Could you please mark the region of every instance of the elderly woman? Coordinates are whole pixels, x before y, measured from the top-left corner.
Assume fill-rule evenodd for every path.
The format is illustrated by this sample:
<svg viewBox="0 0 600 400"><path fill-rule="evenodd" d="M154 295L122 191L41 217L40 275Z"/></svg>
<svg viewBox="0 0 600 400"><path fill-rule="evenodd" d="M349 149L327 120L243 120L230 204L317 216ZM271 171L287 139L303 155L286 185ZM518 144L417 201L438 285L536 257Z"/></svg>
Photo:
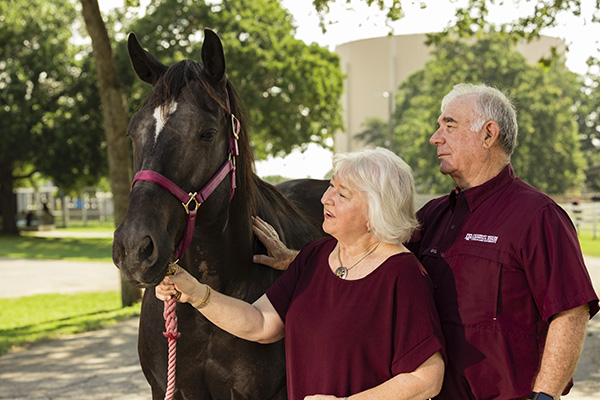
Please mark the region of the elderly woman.
<svg viewBox="0 0 600 400"><path fill-rule="evenodd" d="M329 187L322 197L324 212L323 230L333 237L319 239L304 246L289 267L264 295L252 304L223 295L200 283L183 269L176 267L175 275L167 276L156 289L156 296L163 300L182 292L179 301L189 303L217 326L241 338L268 344L286 336L288 399L429 399L440 391L444 373L443 340L433 300L431 283L419 261L401 244L409 238L417 224L413 209L414 187L410 167L398 157L384 148L334 156L334 173ZM268 225L257 219L255 229L264 230Z"/></svg>

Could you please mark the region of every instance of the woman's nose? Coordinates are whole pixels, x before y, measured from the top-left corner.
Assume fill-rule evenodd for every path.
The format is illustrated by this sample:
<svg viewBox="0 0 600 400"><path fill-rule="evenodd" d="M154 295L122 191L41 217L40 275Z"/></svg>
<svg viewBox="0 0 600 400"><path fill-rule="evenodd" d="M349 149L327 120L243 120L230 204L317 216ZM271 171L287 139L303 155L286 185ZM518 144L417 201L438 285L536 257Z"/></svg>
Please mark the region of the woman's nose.
<svg viewBox="0 0 600 400"><path fill-rule="evenodd" d="M328 187L328 188L322 196L321 201L321 202L323 205L328 204L329 200L330 202L331 187Z"/></svg>

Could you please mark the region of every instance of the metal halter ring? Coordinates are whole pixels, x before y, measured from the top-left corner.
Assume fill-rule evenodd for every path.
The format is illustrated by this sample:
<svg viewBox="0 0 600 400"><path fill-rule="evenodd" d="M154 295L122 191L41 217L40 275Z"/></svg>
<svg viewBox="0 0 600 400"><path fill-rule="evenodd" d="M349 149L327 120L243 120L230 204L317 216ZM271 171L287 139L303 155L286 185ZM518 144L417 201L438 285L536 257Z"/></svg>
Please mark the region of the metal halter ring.
<svg viewBox="0 0 600 400"><path fill-rule="evenodd" d="M191 196L187 203L182 203L183 207L184 207L187 214L191 213L190 212L189 207L193 200L195 203L195 208L192 210L198 210L202 203L198 201L196 197L197 193L198 192L192 193L191 192L187 195Z"/></svg>

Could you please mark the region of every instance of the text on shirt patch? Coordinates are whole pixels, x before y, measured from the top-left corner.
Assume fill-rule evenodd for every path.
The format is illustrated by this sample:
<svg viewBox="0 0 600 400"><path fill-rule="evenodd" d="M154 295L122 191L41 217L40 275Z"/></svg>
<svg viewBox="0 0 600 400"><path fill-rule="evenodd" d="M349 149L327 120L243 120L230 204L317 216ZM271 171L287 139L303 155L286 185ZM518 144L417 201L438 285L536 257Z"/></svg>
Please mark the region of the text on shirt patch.
<svg viewBox="0 0 600 400"><path fill-rule="evenodd" d="M474 241L488 243L496 243L498 239L498 236L487 235L481 234L473 234L469 233L465 235L465 240L470 241Z"/></svg>

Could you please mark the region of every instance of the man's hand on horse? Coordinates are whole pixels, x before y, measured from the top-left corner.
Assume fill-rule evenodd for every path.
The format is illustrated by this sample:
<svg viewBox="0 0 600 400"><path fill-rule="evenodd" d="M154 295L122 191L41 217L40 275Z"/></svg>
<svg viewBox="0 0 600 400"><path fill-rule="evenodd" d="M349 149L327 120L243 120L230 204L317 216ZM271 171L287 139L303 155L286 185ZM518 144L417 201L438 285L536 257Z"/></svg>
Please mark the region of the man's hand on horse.
<svg viewBox="0 0 600 400"><path fill-rule="evenodd" d="M252 224L253 231L258 238L265 246L267 250L268 255L254 255L253 260L256 263L263 264L278 270L286 270L299 252L295 250L289 249L281 242L275 229L269 224L257 216L252 218L253 226Z"/></svg>

